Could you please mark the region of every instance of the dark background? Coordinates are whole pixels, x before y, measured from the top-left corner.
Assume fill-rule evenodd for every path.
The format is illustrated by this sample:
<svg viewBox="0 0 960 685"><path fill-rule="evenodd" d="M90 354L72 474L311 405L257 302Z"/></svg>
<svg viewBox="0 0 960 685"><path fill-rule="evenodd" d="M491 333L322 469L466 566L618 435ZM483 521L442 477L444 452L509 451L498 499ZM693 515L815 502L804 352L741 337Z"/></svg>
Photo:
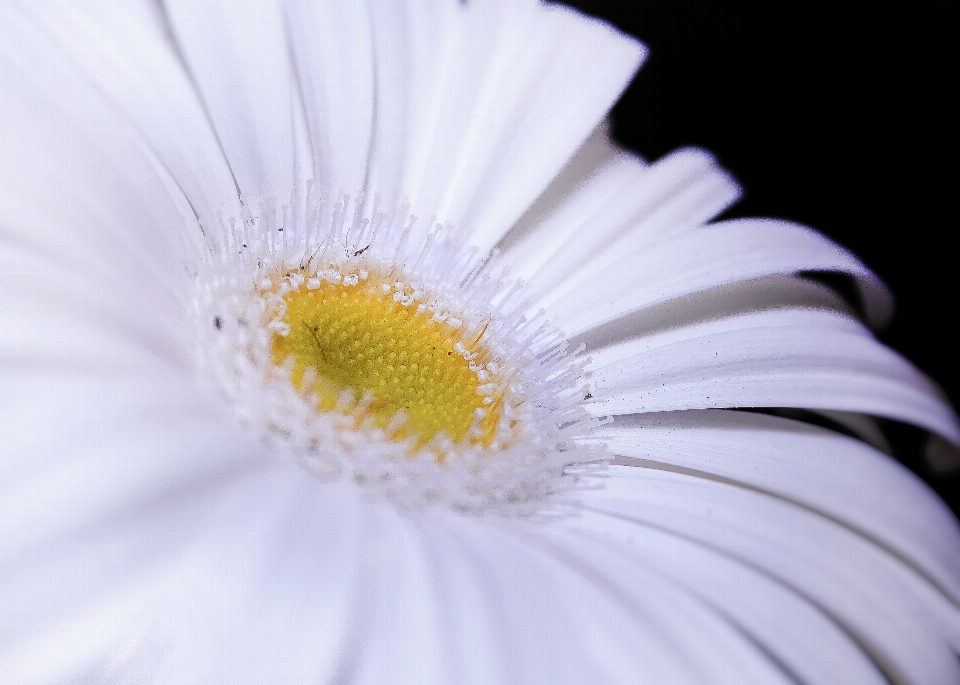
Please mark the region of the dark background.
<svg viewBox="0 0 960 685"><path fill-rule="evenodd" d="M898 308L892 325L879 333L880 339L906 356L942 386L956 408L960 405L959 346L952 333L958 308L957 253L949 238L957 231L957 110L948 96L959 89L956 65L958 3L875 2L624 0L581 0L567 3L608 21L642 40L651 51L646 63L613 112L614 136L622 144L651 161L683 145L710 149L744 187L744 198L723 216L774 216L813 226L856 253L893 290ZM898 458L928 481L956 511L960 513L960 473L936 474L922 457L926 434L903 424L883 423Z"/></svg>

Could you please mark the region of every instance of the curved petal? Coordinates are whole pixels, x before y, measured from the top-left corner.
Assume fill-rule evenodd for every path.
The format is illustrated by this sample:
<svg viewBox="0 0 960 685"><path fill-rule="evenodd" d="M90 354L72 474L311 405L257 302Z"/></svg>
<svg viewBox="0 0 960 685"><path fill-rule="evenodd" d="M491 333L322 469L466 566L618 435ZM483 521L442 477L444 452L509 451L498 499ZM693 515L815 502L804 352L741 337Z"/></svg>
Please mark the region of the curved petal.
<svg viewBox="0 0 960 685"><path fill-rule="evenodd" d="M523 2L288 3L288 22L315 147L321 183L334 193L377 192L389 205L408 200L414 214L457 226L484 251L490 249L539 195L605 115L638 66L643 52L638 43L595 21L560 7Z"/></svg>
<svg viewBox="0 0 960 685"><path fill-rule="evenodd" d="M37 535L0 556L0 584L18 589L16 602L5 608L0 629L5 645L0 667L3 679L25 684L85 677L100 681L118 672L143 672L163 682L280 681L293 685L318 682L490 682L633 682L639 676L666 683L724 682L740 667L747 682L776 682L778 671L747 641L713 612L663 579L638 571L638 578L656 591L648 594L622 574L593 568L581 550L558 551L545 548L540 534L509 535L486 522L447 515L408 516L365 502L355 487L320 485L300 469L258 460L227 459L206 440L203 454L188 448L165 468L161 459L145 455L164 478L130 480L136 468L121 468L121 477L109 480L109 497L84 497L82 483L61 482L62 502L112 501L111 511L81 506L68 529L30 526ZM163 422L138 423L144 445L162 449L155 431ZM121 465L121 452L106 449L103 460L91 454L92 468ZM691 620L711 638L705 642L686 628ZM50 656L51 639L69 646ZM16 499L3 514L20 511L23 503Z"/></svg>
<svg viewBox="0 0 960 685"><path fill-rule="evenodd" d="M611 453L629 458L623 463L644 463L653 468L666 468L740 485L788 500L845 525L910 564L960 603L960 527L952 514L927 486L899 463L855 439L787 419L738 412L709 410L624 416L592 433L592 437L606 444Z"/></svg>
<svg viewBox="0 0 960 685"><path fill-rule="evenodd" d="M5 375L19 369L54 370L127 369L135 374L141 366L160 363L183 370L193 367L186 339L186 326L173 295L168 292L152 293L148 284L143 289L143 299L131 302L129 282L121 284L119 289L107 279L100 283L92 282L89 274L71 264L61 264L58 269L35 284L36 276L49 268L51 260L29 254L16 254L12 249L0 258L0 368ZM149 308L150 299L158 300L156 308Z"/></svg>
<svg viewBox="0 0 960 685"><path fill-rule="evenodd" d="M30 37L14 42L16 48L27 50L38 64L54 59L65 59L78 68L87 84L96 90L126 123L138 133L143 144L181 188L198 220L209 235L218 233L222 217L240 217L239 190L213 129L181 62L167 37L163 18L154 4L145 2L128 2L114 4L40 3L24 5L22 11L10 13L17 18L17 29L27 31L31 23L47 38L43 40Z"/></svg>
<svg viewBox="0 0 960 685"><path fill-rule="evenodd" d="M601 414L621 414L688 409L735 407L791 407L859 412L906 421L939 433L955 443L960 443L960 424L936 386L906 361L873 339L856 321L840 315L814 310L773 310L697 324L624 342L592 353L595 388L592 411Z"/></svg>
<svg viewBox="0 0 960 685"><path fill-rule="evenodd" d="M216 400L198 389L190 376L158 364L115 372L50 369L4 372L5 428L2 450L3 530L1 548L12 557L46 539L65 536L74 528L112 515L126 507L145 505L159 492L176 492L178 485L244 461L252 452L249 442Z"/></svg>
<svg viewBox="0 0 960 685"><path fill-rule="evenodd" d="M184 248L195 248L201 237L195 219L180 190L143 145L133 128L16 6L4 5L0 44L0 77L4 94L0 104L3 129L17 133L0 138L0 316L0 359L5 366L22 364L60 366L80 362L112 365L130 355L151 354L183 367L187 362L182 304L179 298L187 279L183 268Z"/></svg>
<svg viewBox="0 0 960 685"><path fill-rule="evenodd" d="M489 250L544 190L613 105L638 68L646 52L639 43L604 24L556 5L536 4L535 22L530 24L511 16L494 18L498 40L510 49L491 51L497 59L484 74L481 89L467 117L468 127L462 132L445 121L445 136L433 144L460 150L451 176L442 176L443 168L428 170L435 180L442 180L446 189L437 214L464 228L481 250ZM516 107L503 107L504 101L517 103Z"/></svg>
<svg viewBox="0 0 960 685"><path fill-rule="evenodd" d="M950 683L960 678L960 668L953 653L960 639L958 607L897 559L838 524L780 500L744 488L699 477L650 468L613 466L601 489L584 494L585 508L639 525L656 528L697 543L768 574L819 607L852 635L895 682Z"/></svg>
<svg viewBox="0 0 960 685"><path fill-rule="evenodd" d="M522 264L529 258L537 259L537 250L529 248L536 244L529 241L530 234L539 231L545 221L566 206L569 196L573 195L594 176L623 157L629 158L638 167L642 168L648 165L638 156L625 154L611 139L609 119L603 119L549 185L523 215L497 243L497 247L516 267ZM553 230L539 232L541 240L549 240L555 230L562 230L564 224L558 221ZM520 250L520 245L529 245L528 249ZM603 192L601 188L596 188L594 192Z"/></svg>
<svg viewBox="0 0 960 685"><path fill-rule="evenodd" d="M188 552L197 532L230 494L235 483L258 473L264 461L207 396L170 369L142 367L139 374L55 369L38 372L4 373L3 395L4 441L0 448L0 585L5 601L0 623L0 678L9 682L73 681L96 660L120 653L119 647L158 610L157 588L172 580L172 571Z"/></svg>
<svg viewBox="0 0 960 685"><path fill-rule="evenodd" d="M854 319L856 314L835 292L826 286L811 280L789 276L770 276L733 283L693 293L642 309L600 327L592 329L572 338L573 344L583 343L589 351L618 346L625 348L628 341L649 338L672 331L677 331L709 322L716 322L758 312L797 309L832 312Z"/></svg>
<svg viewBox="0 0 960 685"><path fill-rule="evenodd" d="M615 261L584 261L580 267L567 273L543 299L543 304L560 312L558 324L573 335L583 333L645 308L693 293L760 277L795 274L806 271L838 271L855 277L863 292L868 293L868 315L873 325L880 325L889 317L892 307L889 294L881 283L851 254L810 229L780 221L752 219L717 223L637 251L621 251Z"/></svg>
<svg viewBox="0 0 960 685"><path fill-rule="evenodd" d="M560 540L579 535L619 550L618 566L642 567L646 573L660 574L702 601L731 623L732 629L742 632L794 682L828 685L839 683L886 684L890 682L854 638L814 603L751 565L742 563L709 547L653 527L595 512L586 511L553 533Z"/></svg>
<svg viewBox="0 0 960 685"><path fill-rule="evenodd" d="M375 71L370 19L371 7L367 2L339 2L335 0L321 0L317 2L289 2L284 5L285 23L312 144L315 179L324 195L332 199L345 192L354 197L368 189L369 157L377 104ZM234 11L242 11L241 7L233 6Z"/></svg>
<svg viewBox="0 0 960 685"><path fill-rule="evenodd" d="M613 283L604 275L608 268L615 268L624 255L644 254L660 241L685 235L720 213L739 196L739 188L725 172L719 169L711 156L699 150L680 150L649 166L631 154L621 153L600 160L600 164L581 176L581 183L559 202L548 208L533 206L536 224L527 230L522 240L507 246L505 255L519 275L531 281L540 295L537 306L556 301L556 295L568 292L571 281L589 293L595 293L597 286L605 290ZM562 314L566 307L562 302L557 308Z"/></svg>
<svg viewBox="0 0 960 685"><path fill-rule="evenodd" d="M281 9L277 2L232 3L226 2L185 2L174 0L165 5L180 48L215 128L232 171L248 204L265 195L285 201L295 182L294 107L299 106L294 97L294 82Z"/></svg>
<svg viewBox="0 0 960 685"><path fill-rule="evenodd" d="M747 683L786 683L792 680L786 672L726 617L669 578L652 571L623 553L625 546L591 535L579 535L567 528L555 531L552 526L547 531L534 529L527 542L570 570L566 592L577 596L569 605L579 613L581 622L592 623L599 613L589 600L586 589L601 598L608 594L644 631L638 640L625 640L622 634L616 643L613 636L619 632L613 618L600 615L603 620L597 627L603 636L604 645L590 645L597 659L606 663L608 672L613 682L669 682L724 683L733 681Z"/></svg>
<svg viewBox="0 0 960 685"><path fill-rule="evenodd" d="M405 678L423 682L607 682L634 682L639 673L659 682L726 682L735 671L746 682L777 682L779 669L709 606L693 599L668 579L621 562L593 545L549 542L550 523L531 531L442 513L409 516L365 503L356 488L320 485L300 469L260 458L191 386L168 376L145 375L97 381L97 401L91 402L89 382L51 375L45 385L31 377L13 390L19 401L51 396L44 409L60 421L32 412L3 452L0 587L17 587L16 600L6 603L0 629L5 645L0 667L4 679L26 683L144 671L170 683L279 679L292 685L325 679L369 683ZM53 448L74 434L86 437L67 452ZM58 426L37 442L35 425ZM70 646L50 658L51 639Z"/></svg>

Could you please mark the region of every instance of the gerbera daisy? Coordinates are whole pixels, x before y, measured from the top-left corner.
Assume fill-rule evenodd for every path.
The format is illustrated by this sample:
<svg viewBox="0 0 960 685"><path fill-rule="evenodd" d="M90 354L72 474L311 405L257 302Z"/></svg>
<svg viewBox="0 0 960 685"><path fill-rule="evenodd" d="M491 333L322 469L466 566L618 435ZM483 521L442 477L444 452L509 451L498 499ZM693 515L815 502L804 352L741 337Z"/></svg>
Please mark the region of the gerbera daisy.
<svg viewBox="0 0 960 685"><path fill-rule="evenodd" d="M885 454L872 415L911 422L960 444L958 420L932 383L870 334L892 311L887 289L853 256L808 228L770 219L708 223L738 197L738 187L704 151L683 149L652 165L610 144L603 119L644 56L637 41L567 9L524 1L444 2L191 3L0 7L3 449L0 507L0 678L11 683L669 682L950 683L960 681L960 532L955 518L924 484ZM865 305L865 322L830 290L798 274L834 270L855 279ZM825 414L861 439L766 414L735 409L794 407Z"/></svg>

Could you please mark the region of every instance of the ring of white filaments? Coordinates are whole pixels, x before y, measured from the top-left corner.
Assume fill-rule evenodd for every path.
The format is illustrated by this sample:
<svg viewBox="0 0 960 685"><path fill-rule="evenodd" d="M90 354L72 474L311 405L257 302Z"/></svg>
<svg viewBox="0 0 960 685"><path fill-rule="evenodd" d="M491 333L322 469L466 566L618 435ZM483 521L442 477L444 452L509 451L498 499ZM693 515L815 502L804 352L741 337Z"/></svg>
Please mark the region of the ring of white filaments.
<svg viewBox="0 0 960 685"><path fill-rule="evenodd" d="M577 474L606 457L604 452L582 440L599 421L581 408L587 391L582 360L567 351L567 342L548 324L542 311L528 318L522 283L510 278L495 256L483 260L475 248L465 248L454 231L436 223L418 221L405 206L389 212L380 211L376 197L370 204L342 195L336 203L325 202L310 183L304 192L293 192L285 205L266 197L243 216L222 220L214 232L209 230L190 268L195 277L189 302L193 310L199 362L208 377L236 411L238 418L274 451L295 460L323 479L349 478L405 506L440 502L460 510L481 512L506 508L536 511L573 487ZM479 374L481 393L498 394L499 412L493 437L483 443L465 438L455 442L442 432L421 445L412 437L397 439L402 415L382 426L368 417L369 393L340 393L333 411L319 411L312 385L292 383L290 363L278 364L271 354L272 341L285 330L283 295L292 289L321 286L323 282L356 284L376 273L391 289L391 299L442 322L483 346L490 363L470 368ZM469 360L469 351L458 345L457 352Z"/></svg>

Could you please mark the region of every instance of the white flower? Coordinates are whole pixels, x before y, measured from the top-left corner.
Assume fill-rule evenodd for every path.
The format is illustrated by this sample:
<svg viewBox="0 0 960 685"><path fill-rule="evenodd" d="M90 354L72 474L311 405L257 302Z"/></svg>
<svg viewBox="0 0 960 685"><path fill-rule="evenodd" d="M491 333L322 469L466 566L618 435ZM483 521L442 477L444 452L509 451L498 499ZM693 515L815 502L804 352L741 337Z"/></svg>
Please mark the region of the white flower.
<svg viewBox="0 0 960 685"><path fill-rule="evenodd" d="M0 8L0 365L0 474L0 680L5 683L750 683L952 683L960 681L960 530L950 511L920 482L885 454L870 415L911 422L960 444L958 420L926 377L881 345L830 290L796 276L810 270L840 271L857 279L870 326L890 315L889 294L857 259L809 229L769 219L706 224L738 197L738 188L704 152L684 150L651 165L610 145L602 122L644 54L637 42L563 8L526 2L444 2L5 4ZM334 342L350 322L354 341L429 358L430 371L390 368L399 396L379 394L361 356ZM793 406L827 414L864 440L764 414L726 409ZM419 383L438 406L418 412L402 393ZM354 320L310 299L336 296L361 312ZM390 361L369 365L379 380Z"/></svg>

